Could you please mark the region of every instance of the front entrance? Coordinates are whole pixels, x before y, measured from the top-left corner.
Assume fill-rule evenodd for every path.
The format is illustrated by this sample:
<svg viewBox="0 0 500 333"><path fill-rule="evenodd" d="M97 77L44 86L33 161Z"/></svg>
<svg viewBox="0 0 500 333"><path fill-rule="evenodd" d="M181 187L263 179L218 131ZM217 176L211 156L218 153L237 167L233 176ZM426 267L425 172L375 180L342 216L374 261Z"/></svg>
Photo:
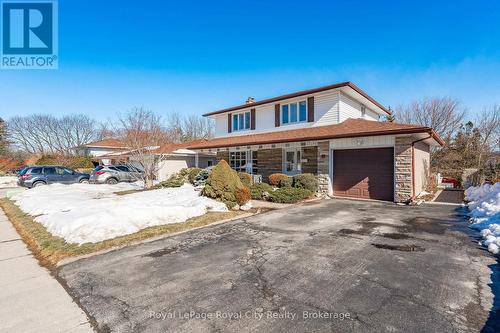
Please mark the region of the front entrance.
<svg viewBox="0 0 500 333"><path fill-rule="evenodd" d="M286 149L284 152L284 159L283 171L285 174L293 176L301 172L301 150L299 149Z"/></svg>
<svg viewBox="0 0 500 333"><path fill-rule="evenodd" d="M394 167L394 153L393 148L376 148L372 149L335 150L333 154L333 189L334 195L339 196L390 201L393 201Z"/></svg>

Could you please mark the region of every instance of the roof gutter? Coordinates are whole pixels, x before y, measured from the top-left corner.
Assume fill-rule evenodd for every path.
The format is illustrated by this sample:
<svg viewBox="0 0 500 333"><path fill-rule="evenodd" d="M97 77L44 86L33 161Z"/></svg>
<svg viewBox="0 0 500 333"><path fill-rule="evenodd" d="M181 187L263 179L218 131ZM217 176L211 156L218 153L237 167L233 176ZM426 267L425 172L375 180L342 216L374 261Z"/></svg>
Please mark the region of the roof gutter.
<svg viewBox="0 0 500 333"><path fill-rule="evenodd" d="M313 141L335 139L357 137L374 136L389 135L406 134L410 134L426 132L428 133L431 129L427 127L423 127L419 128L415 128L394 130L388 130L356 133L339 135L330 135L316 136L302 137L283 139L279 139L265 140L252 142L233 144L235 143L221 144L215 144L211 146L199 146L193 145L185 148L189 149L203 149L226 148L240 146L246 146L267 144L282 143L296 142L305 141Z"/></svg>

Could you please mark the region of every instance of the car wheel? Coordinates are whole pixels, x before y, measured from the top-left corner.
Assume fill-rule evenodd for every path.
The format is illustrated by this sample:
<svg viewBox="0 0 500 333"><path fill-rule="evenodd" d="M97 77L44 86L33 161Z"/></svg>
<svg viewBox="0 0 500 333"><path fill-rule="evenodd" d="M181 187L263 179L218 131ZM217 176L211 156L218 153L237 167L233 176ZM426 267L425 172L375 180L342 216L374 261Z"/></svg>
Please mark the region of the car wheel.
<svg viewBox="0 0 500 333"><path fill-rule="evenodd" d="M118 182L115 178L111 178L107 180L106 183L112 185L117 184Z"/></svg>
<svg viewBox="0 0 500 333"><path fill-rule="evenodd" d="M89 182L89 180L87 179L81 179L79 182L79 183L84 184L88 184Z"/></svg>
<svg viewBox="0 0 500 333"><path fill-rule="evenodd" d="M46 185L46 183L42 181L38 181L37 183L36 181L33 185L33 187L37 187Z"/></svg>

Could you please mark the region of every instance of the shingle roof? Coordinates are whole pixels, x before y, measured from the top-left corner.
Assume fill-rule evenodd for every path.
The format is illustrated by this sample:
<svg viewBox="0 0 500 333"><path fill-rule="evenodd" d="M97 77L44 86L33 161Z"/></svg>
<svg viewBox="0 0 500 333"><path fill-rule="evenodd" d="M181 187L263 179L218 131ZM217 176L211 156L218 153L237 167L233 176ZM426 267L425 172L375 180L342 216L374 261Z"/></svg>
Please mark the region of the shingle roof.
<svg viewBox="0 0 500 333"><path fill-rule="evenodd" d="M273 132L247 135L223 137L189 145L187 149L200 149L217 148L247 145L268 144L275 143L305 141L320 140L339 138L370 136L397 134L424 133L430 134L439 144L444 145L443 141L439 136L432 128L423 126L373 121L361 119L352 119L350 118L339 124L311 127L301 129L289 130L278 130Z"/></svg>
<svg viewBox="0 0 500 333"><path fill-rule="evenodd" d="M188 149L190 145L202 144L208 141L204 139L199 139L201 140L195 140L187 142L181 143L167 143L163 145L159 148L155 150L154 149L154 153L159 153L166 154L171 153L177 150L182 149Z"/></svg>
<svg viewBox="0 0 500 333"><path fill-rule="evenodd" d="M86 147L105 147L110 148L108 147L115 148L126 148L123 143L119 140L118 139L108 138L109 139L105 139L89 143L84 145Z"/></svg>

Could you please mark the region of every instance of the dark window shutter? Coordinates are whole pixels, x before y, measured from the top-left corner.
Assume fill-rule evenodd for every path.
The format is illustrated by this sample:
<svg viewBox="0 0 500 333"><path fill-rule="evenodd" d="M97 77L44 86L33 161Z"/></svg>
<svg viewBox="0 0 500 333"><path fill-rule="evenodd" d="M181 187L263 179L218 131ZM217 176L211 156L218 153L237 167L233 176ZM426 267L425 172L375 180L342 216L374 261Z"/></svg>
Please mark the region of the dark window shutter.
<svg viewBox="0 0 500 333"><path fill-rule="evenodd" d="M228 133L231 133L232 131L232 114L229 113L228 116Z"/></svg>
<svg viewBox="0 0 500 333"><path fill-rule="evenodd" d="M314 122L314 97L310 97L307 99L308 117L308 122Z"/></svg>
<svg viewBox="0 0 500 333"><path fill-rule="evenodd" d="M250 119L251 117L250 124L250 128L251 130L255 130L256 128L256 111L254 107L252 110L251 108L251 112Z"/></svg>
<svg viewBox="0 0 500 333"><path fill-rule="evenodd" d="M279 127L280 125L280 104L275 104L275 127Z"/></svg>

